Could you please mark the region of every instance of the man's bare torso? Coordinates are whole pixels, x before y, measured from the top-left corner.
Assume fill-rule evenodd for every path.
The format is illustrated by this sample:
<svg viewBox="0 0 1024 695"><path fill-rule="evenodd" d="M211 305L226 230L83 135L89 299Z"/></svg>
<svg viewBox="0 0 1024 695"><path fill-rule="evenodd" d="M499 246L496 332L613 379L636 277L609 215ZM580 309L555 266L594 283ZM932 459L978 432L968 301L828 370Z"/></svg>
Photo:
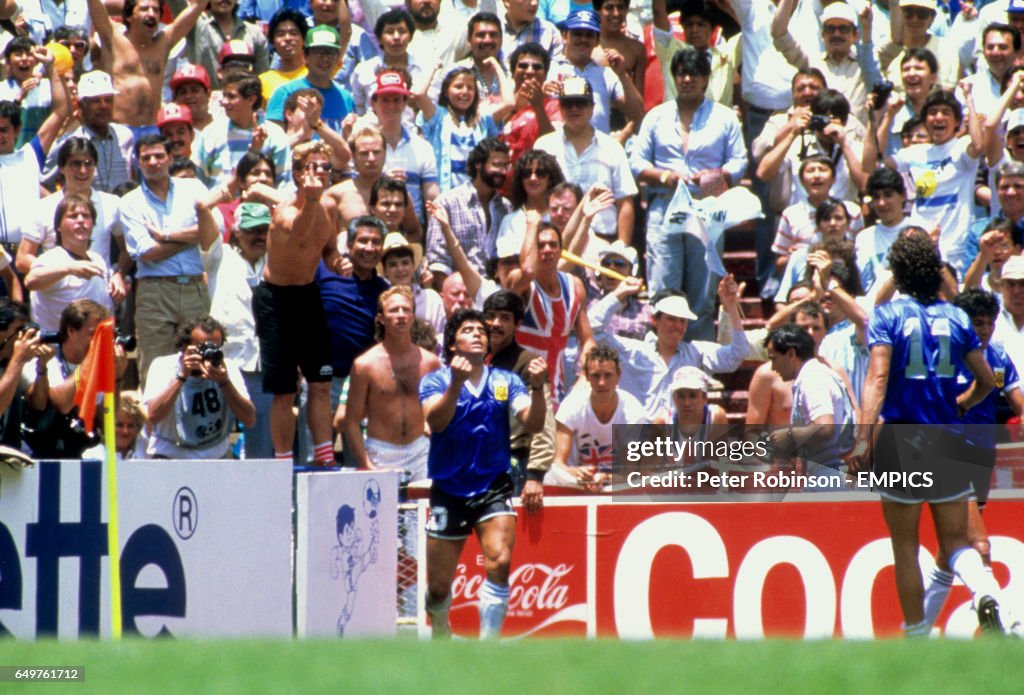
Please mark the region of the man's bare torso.
<svg viewBox="0 0 1024 695"><path fill-rule="evenodd" d="M425 434L425 420L419 398L419 385L421 378L438 366L438 358L427 351L414 345L400 354L393 355L382 345L377 345L358 359L365 364L368 378L366 400L367 436L383 441L400 445L408 444Z"/></svg>
<svg viewBox="0 0 1024 695"><path fill-rule="evenodd" d="M153 125L161 102L161 91L168 53L171 47L167 45L169 39L165 33L158 34L148 45L141 45L132 41L123 33L117 32L114 36L113 50L106 46L101 49L101 68L111 74L118 93L115 97L113 121L131 126Z"/></svg>
<svg viewBox="0 0 1024 695"><path fill-rule="evenodd" d="M283 205L285 209L276 213L270 227L268 239L267 261L264 272L264 279L269 283L281 286L297 286L313 283L318 265L328 245L337 243L337 216L336 203L327 196L322 196L310 234L299 235L294 230L295 222L300 212L295 199Z"/></svg>

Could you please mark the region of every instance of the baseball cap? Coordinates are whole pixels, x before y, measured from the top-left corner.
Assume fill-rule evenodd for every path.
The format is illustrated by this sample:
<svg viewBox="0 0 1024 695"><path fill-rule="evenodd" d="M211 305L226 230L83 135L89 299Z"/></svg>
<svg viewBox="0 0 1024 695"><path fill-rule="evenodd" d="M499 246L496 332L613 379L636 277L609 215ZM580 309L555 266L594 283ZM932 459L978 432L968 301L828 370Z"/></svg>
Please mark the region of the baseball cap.
<svg viewBox="0 0 1024 695"><path fill-rule="evenodd" d="M620 257L627 261L635 271L638 256L636 250L617 238L614 242L600 249L598 253L599 259L603 261L608 256L614 255Z"/></svg>
<svg viewBox="0 0 1024 695"><path fill-rule="evenodd" d="M586 30L600 34L600 21L597 15L593 11L587 10L578 10L569 14L568 18L563 22L560 28L564 31L577 30Z"/></svg>
<svg viewBox="0 0 1024 695"><path fill-rule="evenodd" d="M1007 8L1007 13L1024 13L1024 0L1009 0Z"/></svg>
<svg viewBox="0 0 1024 695"><path fill-rule="evenodd" d="M175 103L167 103L162 106L157 118L156 124L158 128L162 128L166 125L177 123L184 123L193 126L193 121L191 112L188 106L182 105Z"/></svg>
<svg viewBox="0 0 1024 695"><path fill-rule="evenodd" d="M404 96L408 96L410 93L406 86L404 78L399 72L391 70L386 70L377 75L376 80L375 89L371 98L380 95L388 95L395 94Z"/></svg>
<svg viewBox="0 0 1024 695"><path fill-rule="evenodd" d="M205 68L199 65L186 65L174 73L169 83L172 91L177 90L179 86L188 83L197 83L201 85L209 92L210 90L210 78Z"/></svg>
<svg viewBox="0 0 1024 695"><path fill-rule="evenodd" d="M833 20L840 20L848 22L857 28L858 24L858 18L853 8L845 2L836 2L824 8L820 19L822 26L826 21Z"/></svg>
<svg viewBox="0 0 1024 695"><path fill-rule="evenodd" d="M695 320L698 318L691 310L686 298L678 295L674 295L663 298L654 305L654 314L663 314L689 320Z"/></svg>
<svg viewBox="0 0 1024 695"><path fill-rule="evenodd" d="M498 238L496 242L496 257L500 259L512 257L519 257L522 245L522 239L512 234L508 234Z"/></svg>
<svg viewBox="0 0 1024 695"><path fill-rule="evenodd" d="M589 81L581 77L570 77L563 80L559 86L559 100L585 100L593 102L593 92Z"/></svg>
<svg viewBox="0 0 1024 695"><path fill-rule="evenodd" d="M95 70L83 74L79 80L77 89L78 99L116 95L120 92L114 88L110 75L100 70Z"/></svg>
<svg viewBox="0 0 1024 695"><path fill-rule="evenodd" d="M255 63L255 55L251 47L243 40L235 39L224 42L219 52L219 63L222 64L228 60L246 60Z"/></svg>
<svg viewBox="0 0 1024 695"><path fill-rule="evenodd" d="M1006 132L1008 133L1018 128L1024 127L1024 108L1021 108L1011 111L1007 119Z"/></svg>
<svg viewBox="0 0 1024 695"><path fill-rule="evenodd" d="M413 268L419 267L422 259L423 252L419 244L410 243L403 234L396 232L389 232L385 237L382 245L381 260L382 267L389 253L402 249L407 249L413 253Z"/></svg>
<svg viewBox="0 0 1024 695"><path fill-rule="evenodd" d="M1010 257L1004 264L1002 268L1001 275L1002 280L1024 280L1024 256L1018 255Z"/></svg>
<svg viewBox="0 0 1024 695"><path fill-rule="evenodd" d="M268 206L261 203L251 202L244 202L239 205L238 212L238 228L244 230L271 225L271 212Z"/></svg>
<svg viewBox="0 0 1024 695"><path fill-rule="evenodd" d="M712 382L712 380L704 371L697 367L693 366L685 366L680 368L673 374L673 378L670 387L670 393L682 389L697 390L707 392Z"/></svg>
<svg viewBox="0 0 1024 695"><path fill-rule="evenodd" d="M307 32L304 45L305 49L320 48L331 48L341 51L341 41L339 32L332 26L321 24L314 27Z"/></svg>
<svg viewBox="0 0 1024 695"><path fill-rule="evenodd" d="M936 0L900 0L900 7L915 6L937 11L937 5Z"/></svg>

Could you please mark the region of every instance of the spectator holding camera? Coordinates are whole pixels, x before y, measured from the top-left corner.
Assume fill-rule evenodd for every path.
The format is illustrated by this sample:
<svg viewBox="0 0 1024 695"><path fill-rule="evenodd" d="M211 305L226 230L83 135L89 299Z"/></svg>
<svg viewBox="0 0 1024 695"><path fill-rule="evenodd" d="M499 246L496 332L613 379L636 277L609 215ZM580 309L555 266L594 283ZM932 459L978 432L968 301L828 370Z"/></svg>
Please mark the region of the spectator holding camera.
<svg viewBox="0 0 1024 695"><path fill-rule="evenodd" d="M771 183L782 171L790 177L789 205L808 199L806 189L794 183L800 180L798 172L803 161L814 155L822 155L833 161L835 178L830 194L843 200L856 200L858 191L863 186L865 178L860 156L862 144L848 125L850 114L850 103L844 95L833 89L824 89L810 103L810 112L795 111L793 117L795 127L788 128L784 137L777 138L775 144L763 157L757 167L756 175L760 180Z"/></svg>
<svg viewBox="0 0 1024 695"><path fill-rule="evenodd" d="M37 330L25 328L29 318L28 306L7 297L0 297L0 371L0 444L18 449L21 444L20 426L23 401L21 395L28 386L23 382L22 369L33 360L40 345L39 336Z"/></svg>
<svg viewBox="0 0 1024 695"><path fill-rule="evenodd" d="M229 449L228 437L234 417L248 428L256 422L256 414L239 368L223 354L225 331L221 324L207 314L185 321L179 330L176 339L177 353L156 358L150 366L143 398L148 424L153 432L146 453L152 458L189 459L213 459L225 457Z"/></svg>

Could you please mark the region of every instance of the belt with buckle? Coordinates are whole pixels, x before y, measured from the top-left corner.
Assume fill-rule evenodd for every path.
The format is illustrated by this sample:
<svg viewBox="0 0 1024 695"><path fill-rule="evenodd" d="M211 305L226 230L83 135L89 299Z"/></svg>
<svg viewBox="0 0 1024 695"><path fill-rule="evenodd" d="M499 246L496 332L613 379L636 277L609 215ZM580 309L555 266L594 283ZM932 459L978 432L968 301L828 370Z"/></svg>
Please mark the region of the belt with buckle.
<svg viewBox="0 0 1024 695"><path fill-rule="evenodd" d="M184 285L199 284L203 279L203 275L180 275L178 276L147 276L138 278L138 282L151 281L149 280L158 281L171 282L180 285Z"/></svg>

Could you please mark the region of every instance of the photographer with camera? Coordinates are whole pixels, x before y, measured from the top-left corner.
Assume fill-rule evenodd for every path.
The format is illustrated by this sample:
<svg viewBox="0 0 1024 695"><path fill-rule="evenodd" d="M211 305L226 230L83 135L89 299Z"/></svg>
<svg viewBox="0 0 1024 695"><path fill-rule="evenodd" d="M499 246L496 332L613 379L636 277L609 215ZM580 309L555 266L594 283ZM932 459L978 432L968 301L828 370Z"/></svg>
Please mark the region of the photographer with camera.
<svg viewBox="0 0 1024 695"><path fill-rule="evenodd" d="M231 430L232 418L237 418L247 429L256 422L256 411L250 399L240 369L230 360L225 360L222 348L226 332L221 324L207 314L185 321L178 331L175 343L177 354L159 357L153 360L147 377L143 400L151 433L147 454L152 458L197 459L213 459L226 457L229 449L228 435Z"/></svg>
<svg viewBox="0 0 1024 695"><path fill-rule="evenodd" d="M88 371L79 367L86 359L93 335L101 322L109 316L107 308L89 299L78 299L69 303L60 314L56 331L39 331L35 366L27 363L23 366L22 381L27 384L21 430L23 439L36 458L79 458L84 450L95 443L95 439L85 432L73 404L81 373ZM116 371L119 378L126 364L123 344L115 347ZM27 324L34 329L39 327L33 324Z"/></svg>
<svg viewBox="0 0 1024 695"><path fill-rule="evenodd" d="M21 437L20 426L23 407L22 395L28 386L23 377L23 369L32 362L40 345L38 331L32 328L26 328L29 318L28 306L7 297L0 297L0 445L21 449Z"/></svg>
<svg viewBox="0 0 1024 695"><path fill-rule="evenodd" d="M862 150L862 144L849 128L850 104L844 95L833 89L824 89L811 101L809 114L803 111L794 111L792 118L794 123L765 155L758 165L756 172L757 178L769 183L784 171L789 181L789 206L807 199L807 192L797 183L800 179L798 173L803 161L814 155L823 155L831 160L835 167L835 181L830 191L831 195L842 200L855 201L866 179L859 154Z"/></svg>

